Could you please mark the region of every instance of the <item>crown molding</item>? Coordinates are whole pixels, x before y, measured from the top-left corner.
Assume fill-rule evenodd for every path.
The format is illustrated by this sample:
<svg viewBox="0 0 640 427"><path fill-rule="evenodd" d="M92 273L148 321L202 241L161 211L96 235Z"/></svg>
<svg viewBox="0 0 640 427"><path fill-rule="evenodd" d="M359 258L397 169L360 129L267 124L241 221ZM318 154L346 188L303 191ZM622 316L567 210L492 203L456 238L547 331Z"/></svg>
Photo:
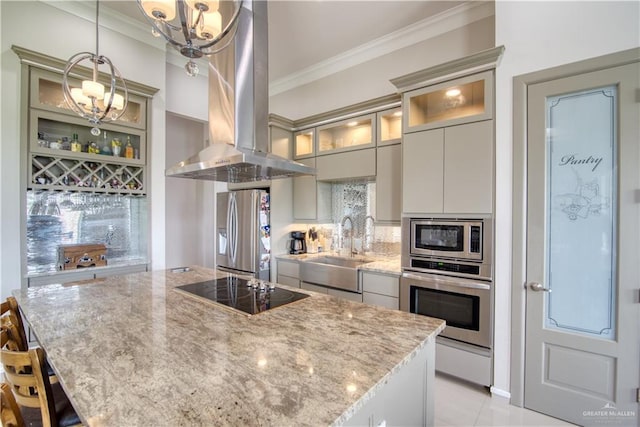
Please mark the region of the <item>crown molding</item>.
<svg viewBox="0 0 640 427"><path fill-rule="evenodd" d="M400 93L449 80L459 77L497 68L505 50L505 46L499 46L494 48L488 49L477 53L405 75L390 80Z"/></svg>
<svg viewBox="0 0 640 427"><path fill-rule="evenodd" d="M165 41L161 38L156 38L151 35L151 27L126 15L117 12L112 9L101 7L99 14L99 26L126 36L157 49L164 51L166 50ZM63 1L37 0L40 2L95 24L95 4L78 1Z"/></svg>
<svg viewBox="0 0 640 427"><path fill-rule="evenodd" d="M11 48L19 58L21 63L28 66L31 66L58 73L63 74L67 61L34 51L14 45ZM127 87L128 92L150 98L159 91L159 89L126 79L123 79ZM82 80L92 77L93 70L84 66L79 65L74 68L71 76ZM108 85L110 81L111 76L101 71L98 78L104 84Z"/></svg>
<svg viewBox="0 0 640 427"><path fill-rule="evenodd" d="M465 26L477 21L494 15L494 3L490 2L469 1L446 11L364 44L299 71L272 82L269 88L270 95L275 95L295 88L366 62L400 49L440 35Z"/></svg>

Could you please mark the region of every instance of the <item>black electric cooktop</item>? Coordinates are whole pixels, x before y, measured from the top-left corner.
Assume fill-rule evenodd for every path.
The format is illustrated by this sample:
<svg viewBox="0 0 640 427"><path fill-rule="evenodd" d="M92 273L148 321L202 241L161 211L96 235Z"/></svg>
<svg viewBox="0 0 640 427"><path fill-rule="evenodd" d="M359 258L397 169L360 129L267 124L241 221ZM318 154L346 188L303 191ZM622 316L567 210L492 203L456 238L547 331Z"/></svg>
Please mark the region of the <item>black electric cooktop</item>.
<svg viewBox="0 0 640 427"><path fill-rule="evenodd" d="M215 302L251 315L256 314L309 297L309 295L281 288L274 287L272 283L256 279L245 279L231 276L223 278L180 286L174 288L214 302Z"/></svg>

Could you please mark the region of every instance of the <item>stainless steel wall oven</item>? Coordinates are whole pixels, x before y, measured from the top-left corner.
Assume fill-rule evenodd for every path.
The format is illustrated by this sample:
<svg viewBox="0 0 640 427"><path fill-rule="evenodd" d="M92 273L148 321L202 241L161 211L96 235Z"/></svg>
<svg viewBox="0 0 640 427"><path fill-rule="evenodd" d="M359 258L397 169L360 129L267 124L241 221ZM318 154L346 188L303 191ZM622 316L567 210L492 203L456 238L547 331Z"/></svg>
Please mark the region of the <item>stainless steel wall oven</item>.
<svg viewBox="0 0 640 427"><path fill-rule="evenodd" d="M406 311L446 320L447 326L440 336L481 347L492 348L491 307L491 286L489 282L471 280L440 275L405 272L401 278L400 309Z"/></svg>
<svg viewBox="0 0 640 427"><path fill-rule="evenodd" d="M492 349L492 244L492 223L490 218L402 218L402 238L404 243L402 249L402 275L400 293L400 309L406 311L438 318L446 320L447 326L439 336L462 343L487 349Z"/></svg>

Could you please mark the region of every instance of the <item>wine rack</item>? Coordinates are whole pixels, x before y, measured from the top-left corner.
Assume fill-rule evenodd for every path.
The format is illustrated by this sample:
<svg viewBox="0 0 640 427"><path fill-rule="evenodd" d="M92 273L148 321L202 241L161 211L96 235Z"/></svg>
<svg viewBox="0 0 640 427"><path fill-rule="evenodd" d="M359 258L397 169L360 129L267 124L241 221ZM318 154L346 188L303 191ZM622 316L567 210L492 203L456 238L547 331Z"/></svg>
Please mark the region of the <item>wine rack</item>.
<svg viewBox="0 0 640 427"><path fill-rule="evenodd" d="M146 194L144 183L144 168L140 166L117 163L76 158L66 158L38 153L31 153L30 162L30 180L28 189L70 190L75 191L104 192L126 194Z"/></svg>

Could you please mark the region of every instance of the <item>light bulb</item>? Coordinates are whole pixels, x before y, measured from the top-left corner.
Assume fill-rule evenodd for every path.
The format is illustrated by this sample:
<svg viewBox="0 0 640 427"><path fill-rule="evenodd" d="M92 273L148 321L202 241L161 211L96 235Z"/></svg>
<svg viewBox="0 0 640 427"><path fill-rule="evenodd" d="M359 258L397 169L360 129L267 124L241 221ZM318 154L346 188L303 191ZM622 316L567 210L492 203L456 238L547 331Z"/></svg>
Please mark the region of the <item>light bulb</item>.
<svg viewBox="0 0 640 427"><path fill-rule="evenodd" d="M191 76L192 77L196 77L199 73L199 68L197 64L191 60L190 61L186 63L185 68L187 75Z"/></svg>
<svg viewBox="0 0 640 427"><path fill-rule="evenodd" d="M448 97L454 97L460 95L461 91L457 88L453 88L446 91L445 94Z"/></svg>
<svg viewBox="0 0 640 427"><path fill-rule="evenodd" d="M94 81L86 80L82 82L82 94L87 97L93 97L97 100L103 99L104 95L104 85Z"/></svg>
<svg viewBox="0 0 640 427"><path fill-rule="evenodd" d="M74 101L79 105L85 108L89 107L90 109L91 105L91 101L88 97L84 95L82 89L80 88L72 88L71 91L71 95Z"/></svg>
<svg viewBox="0 0 640 427"><path fill-rule="evenodd" d="M197 36L200 38L209 40L212 39L220 33L222 28L222 18L220 12L202 13L200 21L196 23L199 12L198 10L192 10L192 21L194 24Z"/></svg>
<svg viewBox="0 0 640 427"><path fill-rule="evenodd" d="M116 93L115 93L111 107L116 110L122 110L124 106L124 100L123 96ZM111 94L110 92L105 92L104 97L104 103L105 109L109 102Z"/></svg>
<svg viewBox="0 0 640 427"><path fill-rule="evenodd" d="M204 12L210 12L217 11L219 6L218 0L186 0L187 5L192 9L201 10Z"/></svg>
<svg viewBox="0 0 640 427"><path fill-rule="evenodd" d="M152 18L165 20L166 21L170 21L174 19L176 14L175 5L175 0L141 0L141 4L143 9L148 16Z"/></svg>

